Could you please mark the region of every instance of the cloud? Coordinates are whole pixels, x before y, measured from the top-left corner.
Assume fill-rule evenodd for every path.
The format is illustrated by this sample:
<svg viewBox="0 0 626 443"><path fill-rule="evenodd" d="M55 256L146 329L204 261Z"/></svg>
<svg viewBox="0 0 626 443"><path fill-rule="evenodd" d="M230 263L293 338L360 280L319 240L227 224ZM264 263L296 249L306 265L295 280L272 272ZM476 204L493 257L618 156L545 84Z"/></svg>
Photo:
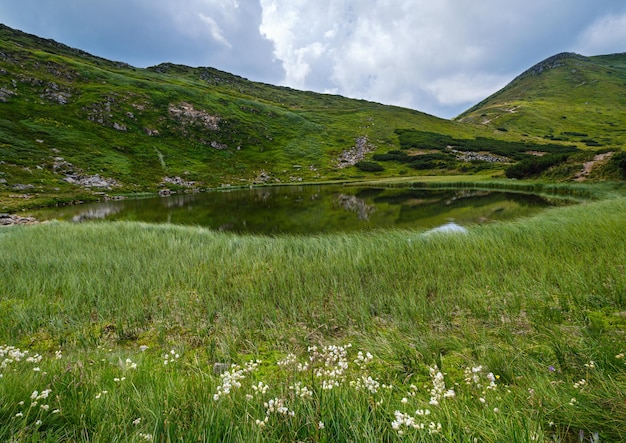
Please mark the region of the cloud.
<svg viewBox="0 0 626 443"><path fill-rule="evenodd" d="M526 0L522 2L437 0L110 0L99 2L68 0L0 1L0 16L5 24L68 44L107 58L124 61L140 67L169 62L198 66L210 66L237 74L254 80L409 107L444 117L457 115L496 90L532 65L559 52L574 50L588 55L626 51L626 4L621 0L603 0L597 3L586 0Z"/></svg>
<svg viewBox="0 0 626 443"><path fill-rule="evenodd" d="M587 27L580 37L577 47L578 51L587 55L607 54L611 53L626 52L626 14L610 14L600 18Z"/></svg>
<svg viewBox="0 0 626 443"><path fill-rule="evenodd" d="M281 64L273 62L272 44L260 35L258 29L261 22L261 7L257 0L110 0L99 2L68 0L43 1L39 0L20 0L20 2L0 2L0 16L3 23L21 30L56 40L106 58L123 61L139 67L149 66L165 62L170 62L196 66L210 66L244 76L256 81L277 82L282 76Z"/></svg>
<svg viewBox="0 0 626 443"><path fill-rule="evenodd" d="M508 75L498 76L487 73L477 73L471 76L463 73L459 73L448 76L439 78L434 80L429 83L426 89L432 93L437 99L440 104L447 106L455 106L460 104L473 103L478 103L496 90L502 89L511 79Z"/></svg>
<svg viewBox="0 0 626 443"><path fill-rule="evenodd" d="M224 36L222 30L218 24L213 18L202 13L199 13L198 16L205 22L206 22L209 27L209 31L214 40L218 42L223 44L231 49L232 45L229 42Z"/></svg>
<svg viewBox="0 0 626 443"><path fill-rule="evenodd" d="M322 0L315 2L300 0L259 0L263 12L259 32L273 44L275 59L281 63L284 73L282 84L298 88L332 91L343 95L410 107L443 116L455 115L499 89L528 67L554 54L571 49L585 25L602 13L602 6L583 0L532 0L504 4L498 0L483 0L479 2L461 2L450 0ZM626 29L624 17L603 23L612 42L622 40ZM606 44L607 36L591 28L587 41L604 40L598 47ZM603 8L614 7L620 2L607 0Z"/></svg>

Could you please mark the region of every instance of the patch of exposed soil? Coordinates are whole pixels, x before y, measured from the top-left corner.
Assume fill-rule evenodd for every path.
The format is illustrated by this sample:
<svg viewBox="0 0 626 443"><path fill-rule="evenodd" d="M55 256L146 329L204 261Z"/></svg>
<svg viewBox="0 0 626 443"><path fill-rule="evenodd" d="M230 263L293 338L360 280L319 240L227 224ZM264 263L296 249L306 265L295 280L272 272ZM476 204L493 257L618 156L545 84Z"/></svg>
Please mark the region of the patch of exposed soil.
<svg viewBox="0 0 626 443"><path fill-rule="evenodd" d="M609 159L613 154L613 152L607 152L594 156L593 160L584 163L581 171L577 173L574 179L576 181L582 181L586 180L589 175L594 167L599 163L603 163Z"/></svg>

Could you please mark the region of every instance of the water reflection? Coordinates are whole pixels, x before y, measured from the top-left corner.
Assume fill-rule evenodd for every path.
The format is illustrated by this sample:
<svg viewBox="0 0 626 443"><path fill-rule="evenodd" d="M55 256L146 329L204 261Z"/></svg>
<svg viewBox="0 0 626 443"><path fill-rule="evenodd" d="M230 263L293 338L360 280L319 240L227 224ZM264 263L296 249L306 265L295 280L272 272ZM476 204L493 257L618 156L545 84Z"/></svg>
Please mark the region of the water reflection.
<svg viewBox="0 0 626 443"><path fill-rule="evenodd" d="M347 195L342 193L337 195L336 200L337 203L346 210L357 214L360 220L368 220L370 213L375 212L375 207L371 205L368 205L364 199L357 197L353 195Z"/></svg>
<svg viewBox="0 0 626 443"><path fill-rule="evenodd" d="M484 223L496 220L508 220L537 213L554 203L536 195L466 189L440 190L398 188L366 188L331 186L294 186L221 191L198 194L185 194L134 200L113 201L45 210L33 215L41 219L55 219L79 221L96 220L127 220L157 223L171 223L203 226L216 230L270 235L283 234L312 234L326 232L341 232L396 228L458 230L475 223Z"/></svg>

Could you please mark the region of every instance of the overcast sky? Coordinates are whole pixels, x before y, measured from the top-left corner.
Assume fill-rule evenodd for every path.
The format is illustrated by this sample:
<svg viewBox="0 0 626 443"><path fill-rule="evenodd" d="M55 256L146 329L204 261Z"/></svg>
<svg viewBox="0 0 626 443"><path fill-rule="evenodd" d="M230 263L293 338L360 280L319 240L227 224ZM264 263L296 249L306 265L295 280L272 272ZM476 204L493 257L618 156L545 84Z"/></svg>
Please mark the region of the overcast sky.
<svg viewBox="0 0 626 443"><path fill-rule="evenodd" d="M626 2L622 0L37 0L0 0L0 22L23 31L55 40L105 58L145 67L165 62L214 67L256 81L404 106L446 118L453 117L502 87L527 68L556 53L570 51L586 55L626 52Z"/></svg>

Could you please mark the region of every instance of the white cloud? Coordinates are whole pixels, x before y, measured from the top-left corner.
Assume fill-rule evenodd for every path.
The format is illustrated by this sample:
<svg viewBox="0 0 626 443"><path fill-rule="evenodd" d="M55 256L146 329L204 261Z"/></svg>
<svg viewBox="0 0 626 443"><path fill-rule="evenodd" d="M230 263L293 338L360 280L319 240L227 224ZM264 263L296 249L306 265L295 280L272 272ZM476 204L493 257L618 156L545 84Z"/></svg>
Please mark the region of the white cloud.
<svg viewBox="0 0 626 443"><path fill-rule="evenodd" d="M454 99L448 88L443 88L442 75L453 90L455 81L460 81L461 98L473 99L478 92L486 89L482 86L468 85L473 77L449 76L450 71L468 69L485 60L489 48L470 38L475 30L466 24L467 12L455 7L450 1L411 0L329 0L313 3L300 0L261 0L262 12L261 34L274 43L274 55L282 64L285 71L284 84L298 88L322 83L325 90L336 91L344 95L423 109L428 101L436 100L445 105L462 103L464 100Z"/></svg>
<svg viewBox="0 0 626 443"><path fill-rule="evenodd" d="M563 51L575 51L590 55L626 51L626 3L622 0L532 0L502 2L498 0L109 0L102 2L59 0L52 2L38 0L0 1L0 16L5 24L68 44L107 58L124 61L137 66L147 66L167 61L195 66L211 66L256 80L303 89L328 92L408 107L446 117L455 116L542 59Z"/></svg>
<svg viewBox="0 0 626 443"><path fill-rule="evenodd" d="M503 87L511 80L510 76L498 76L486 73L478 73L471 75L460 73L439 78L434 80L429 83L426 89L432 93L442 105L456 105L468 103L477 103Z"/></svg>
<svg viewBox="0 0 626 443"><path fill-rule="evenodd" d="M224 36L222 30L218 24L213 18L202 13L198 13L199 17L208 25L210 34L214 40L230 48L232 46L229 42Z"/></svg>
<svg viewBox="0 0 626 443"><path fill-rule="evenodd" d="M534 63L559 52L570 50L582 26L599 14L599 6L583 0L530 0L504 4L498 0L482 0L478 2L461 2L449 0L321 0L314 2L303 0L260 0L262 11L260 33L274 44L274 56L282 65L285 73L282 83L296 88L333 91L343 95L411 107L438 115L454 115L494 92ZM626 22L621 18L608 23L612 41L620 40L626 31ZM614 6L617 0L606 0ZM599 35L588 40L600 40Z"/></svg>
<svg viewBox="0 0 626 443"><path fill-rule="evenodd" d="M620 15L609 14L597 20L584 30L580 38L577 47L577 51L589 55L607 54L611 53L626 52L626 14Z"/></svg>

